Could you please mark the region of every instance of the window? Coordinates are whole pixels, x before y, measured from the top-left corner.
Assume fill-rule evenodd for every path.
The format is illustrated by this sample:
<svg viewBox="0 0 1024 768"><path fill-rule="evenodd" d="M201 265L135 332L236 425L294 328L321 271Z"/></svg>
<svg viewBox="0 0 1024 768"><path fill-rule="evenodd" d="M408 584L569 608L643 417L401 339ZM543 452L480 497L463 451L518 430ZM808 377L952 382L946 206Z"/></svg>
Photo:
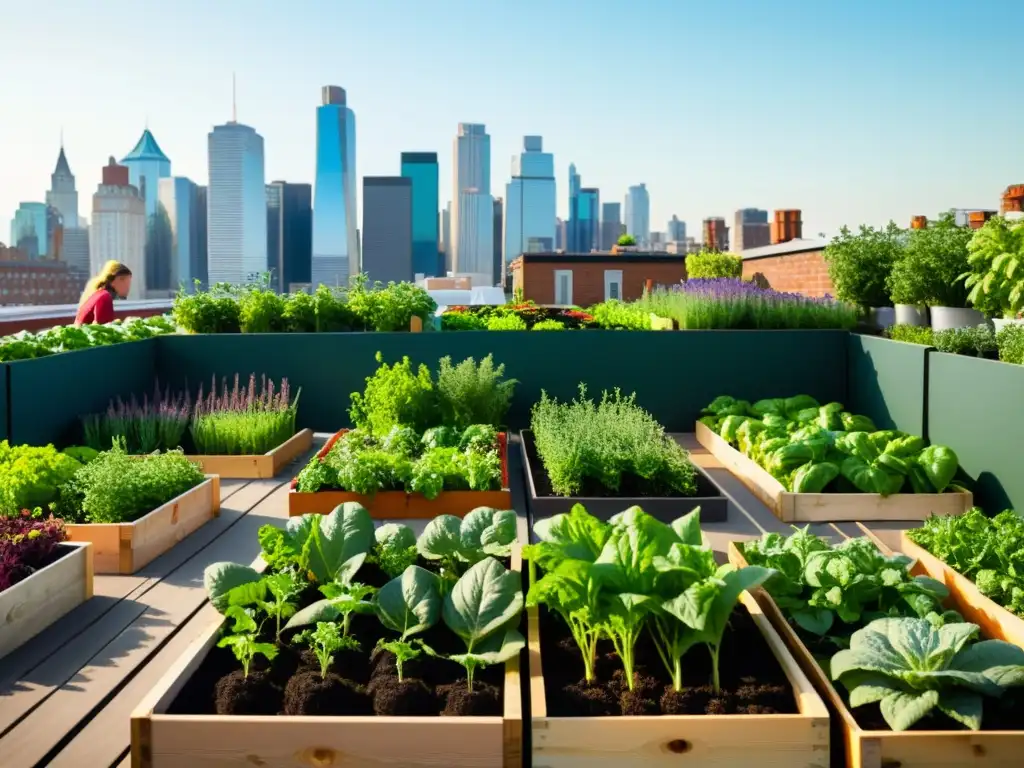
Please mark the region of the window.
<svg viewBox="0 0 1024 768"><path fill-rule="evenodd" d="M604 296L605 300L621 300L622 296L622 270L604 270Z"/></svg>
<svg viewBox="0 0 1024 768"><path fill-rule="evenodd" d="M573 302L573 284L572 282L573 274L572 270L555 270L554 275L554 282L555 304L560 305L571 305Z"/></svg>

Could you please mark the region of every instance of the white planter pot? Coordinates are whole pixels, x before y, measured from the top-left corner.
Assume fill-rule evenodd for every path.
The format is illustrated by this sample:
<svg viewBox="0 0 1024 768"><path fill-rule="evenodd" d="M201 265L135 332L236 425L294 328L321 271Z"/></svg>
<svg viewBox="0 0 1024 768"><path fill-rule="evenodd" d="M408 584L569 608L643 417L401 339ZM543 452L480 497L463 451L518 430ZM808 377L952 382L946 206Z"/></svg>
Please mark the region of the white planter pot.
<svg viewBox="0 0 1024 768"><path fill-rule="evenodd" d="M1003 328L1010 325L1024 325L1024 318L1013 319L1005 318L994 318L992 321L996 334Z"/></svg>
<svg viewBox="0 0 1024 768"><path fill-rule="evenodd" d="M867 324L873 328L884 329L896 324L896 312L894 307L871 307L867 309Z"/></svg>
<svg viewBox="0 0 1024 768"><path fill-rule="evenodd" d="M895 323L898 324L916 326L924 326L928 325L928 312L927 308L904 304L895 304Z"/></svg>
<svg viewBox="0 0 1024 768"><path fill-rule="evenodd" d="M931 327L936 332L950 329L972 327L984 323L985 319L981 312L970 308L940 307L930 307Z"/></svg>

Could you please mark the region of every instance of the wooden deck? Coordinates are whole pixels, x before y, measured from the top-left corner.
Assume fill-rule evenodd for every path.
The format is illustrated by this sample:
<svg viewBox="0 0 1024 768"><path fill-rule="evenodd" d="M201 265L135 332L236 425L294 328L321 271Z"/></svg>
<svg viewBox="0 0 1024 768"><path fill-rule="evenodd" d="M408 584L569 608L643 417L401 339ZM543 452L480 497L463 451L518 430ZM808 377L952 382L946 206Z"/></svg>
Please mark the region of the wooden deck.
<svg viewBox="0 0 1024 768"><path fill-rule="evenodd" d="M130 765L130 713L168 667L217 615L207 603L202 584L203 569L210 563L225 560L249 564L260 552L255 532L266 523L285 524L289 481L307 454L273 480L222 480L220 515L133 576L96 576L94 597L0 662L0 767L5 768L52 766L75 768L105 768ZM723 561L727 541L754 538L766 531L786 532L790 527L779 521L688 434L678 438L692 453L693 460L705 467L730 498L729 522L704 526ZM509 450L510 476L514 507L520 514L521 534L526 531L526 510L519 450ZM813 532L832 537L858 535L852 524L811 526ZM407 521L419 527L426 521ZM317 447L327 435L318 435Z"/></svg>

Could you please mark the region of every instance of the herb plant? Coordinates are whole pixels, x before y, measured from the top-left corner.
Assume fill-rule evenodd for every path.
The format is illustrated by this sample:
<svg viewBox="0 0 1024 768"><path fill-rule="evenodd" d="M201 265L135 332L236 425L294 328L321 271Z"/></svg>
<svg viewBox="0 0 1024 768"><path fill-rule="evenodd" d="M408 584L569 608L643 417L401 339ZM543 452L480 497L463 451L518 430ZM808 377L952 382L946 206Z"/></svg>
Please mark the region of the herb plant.
<svg viewBox="0 0 1024 768"><path fill-rule="evenodd" d="M315 630L306 634L305 638L319 661L321 678L326 678L328 670L334 660L334 653L351 645L351 638L343 634L338 624L328 621L321 621L316 624Z"/></svg>
<svg viewBox="0 0 1024 768"><path fill-rule="evenodd" d="M258 640L260 627L251 614L236 606L234 610L228 613L228 618L233 619L233 625L230 633L224 635L218 642L218 647L230 647L243 669L243 676L248 678L251 664L257 655L262 655L270 662L277 656L278 650L277 646L272 643L262 642Z"/></svg>
<svg viewBox="0 0 1024 768"><path fill-rule="evenodd" d="M1024 325L1018 323L1008 325L1002 328L996 335L997 346L1000 360L1006 362L1020 365L1024 365Z"/></svg>
<svg viewBox="0 0 1024 768"><path fill-rule="evenodd" d="M934 345L934 333L929 326L917 326L902 324L897 324L887 329L885 335L892 340L921 345L930 346Z"/></svg>
<svg viewBox="0 0 1024 768"><path fill-rule="evenodd" d="M218 393L215 377L207 394L200 388L191 419L190 434L198 453L202 455L259 455L267 453L288 440L296 433L297 408L301 389L292 396L287 379L283 379L278 387L264 375L258 386L255 374L250 375L247 386L242 387L237 373L231 388L224 381Z"/></svg>
<svg viewBox="0 0 1024 768"><path fill-rule="evenodd" d="M887 281L892 301L901 304L962 308L966 306L967 290L958 277L968 269L968 245L974 233L970 228L958 226L953 212L947 212L921 229L912 229L907 233L905 250L895 261Z"/></svg>
<svg viewBox="0 0 1024 768"><path fill-rule="evenodd" d="M876 229L863 224L855 234L844 226L826 248L823 255L831 281L840 300L863 307L878 307L891 306L888 284L894 265L902 258L905 245L905 232L892 221L883 229Z"/></svg>
<svg viewBox="0 0 1024 768"><path fill-rule="evenodd" d="M994 216L975 232L968 246L969 253L967 270L960 276L969 292L968 300L972 306L987 315L995 317L1016 318L1024 308L1024 273L1021 269L1021 261L1024 257L1024 221L1013 222L1003 216Z"/></svg>
<svg viewBox="0 0 1024 768"><path fill-rule="evenodd" d="M85 445L99 451L108 450L117 439L123 440L127 453L142 454L182 447L181 439L186 432L190 415L191 405L187 395L172 395L169 388L162 391L157 383L152 398L144 397L140 404L133 395L127 402L118 397L110 404L105 412L86 416L82 420Z"/></svg>
<svg viewBox="0 0 1024 768"><path fill-rule="evenodd" d="M48 508L57 501L60 488L73 479L83 464L68 454L57 451L52 445L41 447L19 445L11 446L7 440L0 441L0 516L19 516L25 508L30 510L37 507Z"/></svg>
<svg viewBox="0 0 1024 768"><path fill-rule="evenodd" d="M406 569L414 564L417 556L416 537L410 528L404 524L388 523L375 529L375 544L370 556L370 560L378 565L389 577L394 578L404 573Z"/></svg>
<svg viewBox="0 0 1024 768"><path fill-rule="evenodd" d="M502 363L495 366L492 355L486 355L478 365L473 358L468 358L453 366L450 356L440 359L436 380L436 388L439 404L441 423L463 431L473 425L481 424L498 426L503 424L509 410L517 381L505 378L505 367Z"/></svg>
<svg viewBox="0 0 1024 768"><path fill-rule="evenodd" d="M703 251L699 253L687 255L686 260L686 267L687 277L691 279L742 278L742 258L736 255L711 251Z"/></svg>
<svg viewBox="0 0 1024 768"><path fill-rule="evenodd" d="M941 352L970 356L985 357L997 351L997 343L994 333L986 322L973 327L959 328L952 328L934 333L933 340L934 346Z"/></svg>

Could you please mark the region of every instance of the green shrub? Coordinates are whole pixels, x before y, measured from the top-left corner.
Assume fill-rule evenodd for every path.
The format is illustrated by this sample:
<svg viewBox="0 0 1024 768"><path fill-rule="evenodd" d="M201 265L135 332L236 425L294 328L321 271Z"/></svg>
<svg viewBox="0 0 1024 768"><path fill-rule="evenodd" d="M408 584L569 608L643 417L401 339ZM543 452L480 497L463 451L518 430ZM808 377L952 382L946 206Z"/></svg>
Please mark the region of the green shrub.
<svg viewBox="0 0 1024 768"><path fill-rule="evenodd" d="M1024 308L1024 270L1020 269L1020 262L1024 257L1024 221L1011 222L1001 215L986 221L983 227L975 231L969 245L968 267L964 274L964 285L969 291L968 299L973 307L991 317L1015 318Z"/></svg>
<svg viewBox="0 0 1024 768"><path fill-rule="evenodd" d="M1005 362L1024 365L1024 325L1012 324L1004 327L997 333L996 338L999 354L999 359Z"/></svg>
<svg viewBox="0 0 1024 768"><path fill-rule="evenodd" d="M504 315L495 315L489 318L487 322L487 330L496 331L524 331L528 328L526 321L514 314L508 314Z"/></svg>
<svg viewBox="0 0 1024 768"><path fill-rule="evenodd" d="M995 335L987 324L981 324L975 327L949 329L934 333L934 345L939 351L948 353L980 357L997 350Z"/></svg>
<svg viewBox="0 0 1024 768"><path fill-rule="evenodd" d="M566 330L566 326L562 323L553 319L547 319L535 323L531 329L535 331L553 331Z"/></svg>
<svg viewBox="0 0 1024 768"><path fill-rule="evenodd" d="M474 312L456 311L447 311L441 315L441 329L445 331L485 330L487 327L487 320L481 315Z"/></svg>
<svg viewBox="0 0 1024 768"><path fill-rule="evenodd" d="M742 258L734 254L704 251L686 257L686 270L688 278L701 279L726 278L740 278L742 274Z"/></svg>
<svg viewBox="0 0 1024 768"><path fill-rule="evenodd" d="M958 278L968 270L968 246L974 230L956 225L954 214L946 213L923 229L911 230L903 253L896 261L887 281L893 303L963 308L967 305L967 289Z"/></svg>
<svg viewBox="0 0 1024 768"><path fill-rule="evenodd" d="M627 303L612 299L592 306L587 311L593 318L593 323L602 329L648 330L651 328L650 312L646 311L642 306L634 303Z"/></svg>
<svg viewBox="0 0 1024 768"><path fill-rule="evenodd" d="M886 331L886 335L892 340L915 344L930 346L934 346L934 335L932 329L927 326L916 326L905 324L900 324L889 327Z"/></svg>
<svg viewBox="0 0 1024 768"><path fill-rule="evenodd" d="M903 252L904 231L891 221L885 229L875 229L862 224L858 233L854 234L845 225L826 248L823 255L828 268L829 277L836 290L836 297L842 301L865 307L891 306L887 284L891 271Z"/></svg>

